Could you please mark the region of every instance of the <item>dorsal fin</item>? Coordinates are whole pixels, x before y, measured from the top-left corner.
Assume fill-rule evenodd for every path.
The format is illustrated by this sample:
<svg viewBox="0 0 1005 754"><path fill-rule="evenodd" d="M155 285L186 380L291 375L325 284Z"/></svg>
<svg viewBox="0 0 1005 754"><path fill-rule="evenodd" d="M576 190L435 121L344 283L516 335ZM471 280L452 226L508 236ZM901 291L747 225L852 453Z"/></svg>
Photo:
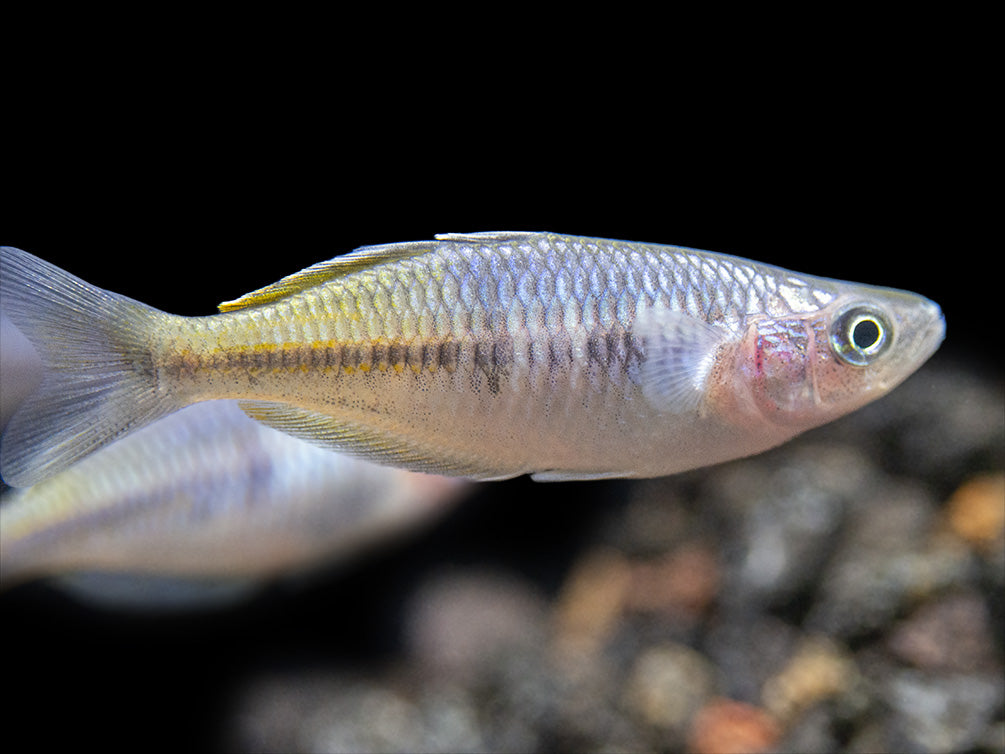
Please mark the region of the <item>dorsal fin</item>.
<svg viewBox="0 0 1005 754"><path fill-rule="evenodd" d="M270 303L290 295L343 276L384 263L427 253L436 247L438 241L421 241L361 247L345 255L315 264L269 285L246 294L234 300L223 302L218 307L221 312L228 312Z"/></svg>

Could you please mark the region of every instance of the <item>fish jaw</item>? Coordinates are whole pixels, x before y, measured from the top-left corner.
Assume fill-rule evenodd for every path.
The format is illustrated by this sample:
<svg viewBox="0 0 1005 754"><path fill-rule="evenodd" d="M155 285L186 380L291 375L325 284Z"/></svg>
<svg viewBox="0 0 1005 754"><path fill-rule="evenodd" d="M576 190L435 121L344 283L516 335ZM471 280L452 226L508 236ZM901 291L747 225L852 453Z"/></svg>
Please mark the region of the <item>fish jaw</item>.
<svg viewBox="0 0 1005 754"><path fill-rule="evenodd" d="M880 398L917 370L938 348L945 336L945 321L937 304L921 296L897 290L855 285L818 311L775 318L759 318L751 320L734 356L732 410L749 422L757 419L790 431L790 435L824 424Z"/></svg>

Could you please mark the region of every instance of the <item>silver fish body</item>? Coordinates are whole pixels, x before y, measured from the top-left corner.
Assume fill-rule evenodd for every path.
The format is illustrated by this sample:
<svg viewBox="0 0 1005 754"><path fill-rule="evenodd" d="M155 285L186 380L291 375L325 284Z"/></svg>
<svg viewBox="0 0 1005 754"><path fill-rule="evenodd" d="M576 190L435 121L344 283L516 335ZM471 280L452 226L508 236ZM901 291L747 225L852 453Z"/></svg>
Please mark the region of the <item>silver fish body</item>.
<svg viewBox="0 0 1005 754"><path fill-rule="evenodd" d="M938 306L915 294L812 277L729 256L683 248L537 233L442 235L434 241L371 247L325 262L222 306L220 315L188 319L165 314L90 286L22 252L4 250L2 294L15 302L10 316L36 342L58 337L66 344L95 339L51 315L53 299L67 292L74 311L101 309L97 329L114 350L92 345L85 358L115 363L95 367L88 383L60 352L44 355L58 384L89 393L49 410L39 400L13 419L4 441L3 473L16 484L33 481L128 428L193 401L240 397L251 416L302 438L404 468L490 480L528 473L541 480L657 476L756 453L878 398L918 368L940 344L945 327ZM67 431L67 417L97 392L122 409ZM49 283L43 296L28 292L39 277Z"/></svg>

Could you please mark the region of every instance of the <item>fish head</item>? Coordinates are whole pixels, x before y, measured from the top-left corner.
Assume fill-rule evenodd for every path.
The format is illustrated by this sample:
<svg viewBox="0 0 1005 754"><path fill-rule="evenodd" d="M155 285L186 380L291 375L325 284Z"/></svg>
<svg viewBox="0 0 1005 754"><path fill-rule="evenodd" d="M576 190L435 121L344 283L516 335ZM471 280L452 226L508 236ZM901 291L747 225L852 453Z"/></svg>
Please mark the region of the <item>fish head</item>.
<svg viewBox="0 0 1005 754"><path fill-rule="evenodd" d="M826 306L815 311L751 320L741 346L741 377L750 393L748 408L771 423L801 430L817 426L854 410L886 394L916 370L936 351L945 334L945 323L940 309L934 302L915 294L891 289L857 286L834 297Z"/></svg>

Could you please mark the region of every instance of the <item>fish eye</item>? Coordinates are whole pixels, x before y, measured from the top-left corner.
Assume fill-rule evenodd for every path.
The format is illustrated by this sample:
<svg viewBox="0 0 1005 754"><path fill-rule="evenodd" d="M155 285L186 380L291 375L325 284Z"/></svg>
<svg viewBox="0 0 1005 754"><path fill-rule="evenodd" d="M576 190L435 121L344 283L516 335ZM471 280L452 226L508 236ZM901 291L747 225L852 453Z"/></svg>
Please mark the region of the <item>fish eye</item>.
<svg viewBox="0 0 1005 754"><path fill-rule="evenodd" d="M866 305L855 305L840 312L835 318L831 328L830 337L831 346L836 355L847 363L856 366L866 366L870 364L888 348L892 341L892 329L883 313L874 307Z"/></svg>

